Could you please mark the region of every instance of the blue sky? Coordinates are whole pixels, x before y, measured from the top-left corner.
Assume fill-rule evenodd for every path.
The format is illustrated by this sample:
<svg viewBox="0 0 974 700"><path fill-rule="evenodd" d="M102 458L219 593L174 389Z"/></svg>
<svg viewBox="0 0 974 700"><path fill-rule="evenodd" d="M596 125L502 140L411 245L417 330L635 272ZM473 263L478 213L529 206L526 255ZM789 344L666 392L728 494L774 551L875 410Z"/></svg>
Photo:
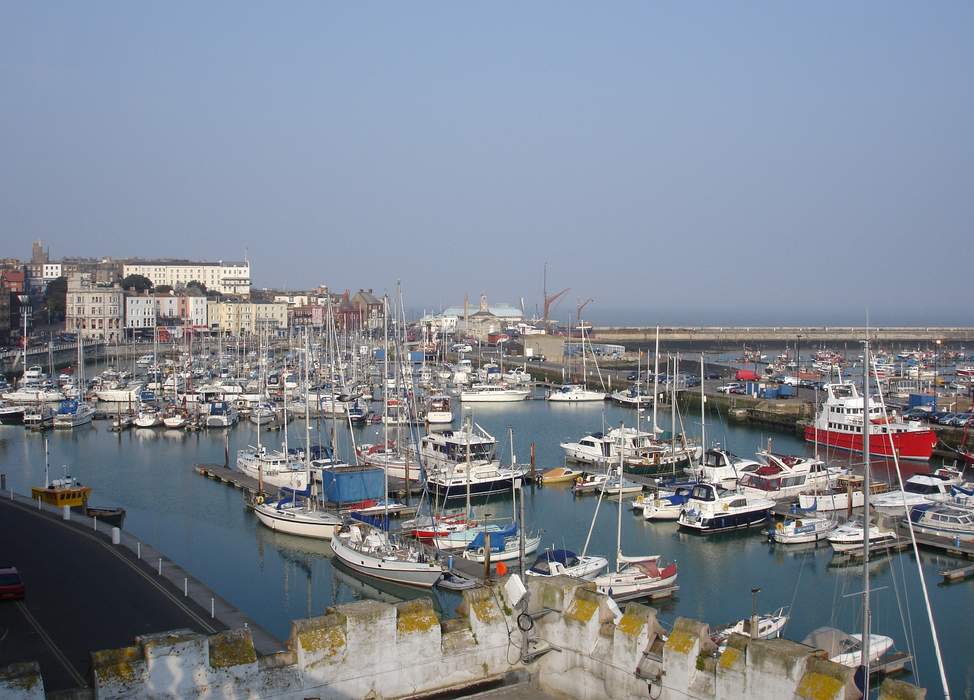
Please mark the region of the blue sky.
<svg viewBox="0 0 974 700"><path fill-rule="evenodd" d="M27 255L35 237L48 241L54 254L102 254L240 259L248 250L257 286L392 289L401 278L408 305L418 308L461 303L464 295L540 305L542 263L548 259L550 287L572 287L558 314L591 296L594 317L670 323L861 321L867 308L877 323L970 323L970 251L974 213L974 80L974 2L758 3L232 3L7 3L0 6L0 223L5 255Z"/></svg>

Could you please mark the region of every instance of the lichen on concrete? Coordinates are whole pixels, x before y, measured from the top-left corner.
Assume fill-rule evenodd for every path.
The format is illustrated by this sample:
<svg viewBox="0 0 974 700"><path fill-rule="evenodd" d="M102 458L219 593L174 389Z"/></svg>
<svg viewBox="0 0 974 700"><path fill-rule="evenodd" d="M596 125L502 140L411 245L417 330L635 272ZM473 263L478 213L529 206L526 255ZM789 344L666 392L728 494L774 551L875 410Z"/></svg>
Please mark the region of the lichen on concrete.
<svg viewBox="0 0 974 700"><path fill-rule="evenodd" d="M491 589L487 587L483 587L463 591L463 596L464 600L459 609L464 614L471 610L479 622L483 624L488 624L500 620L501 616L493 597Z"/></svg>
<svg viewBox="0 0 974 700"><path fill-rule="evenodd" d="M844 685L841 681L832 676L814 672L808 672L803 675L796 692L797 696L805 700L833 700L839 697Z"/></svg>
<svg viewBox="0 0 974 700"><path fill-rule="evenodd" d="M397 635L428 632L436 627L439 623L439 619L433 607L431 599L427 598L421 598L397 604Z"/></svg>
<svg viewBox="0 0 974 700"><path fill-rule="evenodd" d="M879 696L878 700L923 700L926 696L926 690L912 685L903 681L887 678L883 682L880 688Z"/></svg>
<svg viewBox="0 0 974 700"><path fill-rule="evenodd" d="M744 653L740 650L736 648L728 646L721 655L719 661L719 667L723 670L732 670L744 657Z"/></svg>
<svg viewBox="0 0 974 700"><path fill-rule="evenodd" d="M256 663L257 657L250 630L242 629L224 631L209 637L209 663L212 668L226 668Z"/></svg>
<svg viewBox="0 0 974 700"><path fill-rule="evenodd" d="M583 588L576 588L574 597L566 610L564 614L565 618L580 624L587 624L594 616L598 612L600 600L598 596L595 592L587 590Z"/></svg>
<svg viewBox="0 0 974 700"><path fill-rule="evenodd" d="M749 662L762 671L775 674L782 674L792 678L796 678L796 673L800 664L811 654L811 650L807 646L783 639L773 640L752 640L748 646Z"/></svg>
<svg viewBox="0 0 974 700"><path fill-rule="evenodd" d="M326 657L333 657L340 653L346 645L345 616L332 610L323 616L300 620L295 620L292 624L292 630L290 644L296 643L304 652L309 653L323 652Z"/></svg>
<svg viewBox="0 0 974 700"><path fill-rule="evenodd" d="M138 676L134 664L145 660L141 646L130 646L115 649L103 650L91 652L91 663L92 669L101 679L125 682L131 682Z"/></svg>
<svg viewBox="0 0 974 700"><path fill-rule="evenodd" d="M634 637L638 636L641 632L644 626L653 614L652 610L646 606L636 603L628 603L624 614L617 626L618 630L627 636Z"/></svg>
<svg viewBox="0 0 974 700"><path fill-rule="evenodd" d="M26 692L34 690L41 682L40 668L38 662L16 662L0 668L0 685L7 687L9 689L15 689Z"/></svg>

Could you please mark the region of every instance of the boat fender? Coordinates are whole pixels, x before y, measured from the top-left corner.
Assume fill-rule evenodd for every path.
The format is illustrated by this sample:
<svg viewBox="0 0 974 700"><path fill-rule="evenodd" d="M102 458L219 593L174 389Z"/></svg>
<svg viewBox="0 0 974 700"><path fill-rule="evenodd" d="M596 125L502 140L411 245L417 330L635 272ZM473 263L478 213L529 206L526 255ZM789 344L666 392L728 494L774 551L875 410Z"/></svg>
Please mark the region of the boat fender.
<svg viewBox="0 0 974 700"><path fill-rule="evenodd" d="M723 504L723 511L729 511L729 504L725 504L727 503Z"/></svg>
<svg viewBox="0 0 974 700"><path fill-rule="evenodd" d="M264 503L264 499L263 495L258 495L255 499L255 503L259 505L263 504Z"/></svg>

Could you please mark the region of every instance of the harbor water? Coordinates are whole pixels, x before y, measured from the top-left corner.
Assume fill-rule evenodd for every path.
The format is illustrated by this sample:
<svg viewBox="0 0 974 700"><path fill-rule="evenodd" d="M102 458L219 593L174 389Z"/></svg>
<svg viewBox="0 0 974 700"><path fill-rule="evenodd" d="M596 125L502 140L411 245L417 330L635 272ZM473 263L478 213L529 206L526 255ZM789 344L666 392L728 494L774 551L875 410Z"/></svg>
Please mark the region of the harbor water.
<svg viewBox="0 0 974 700"><path fill-rule="evenodd" d="M113 434L105 420L76 430L48 432L52 479L67 471L93 488L93 505L122 505L127 511L125 528L183 566L281 640L288 636L292 619L320 614L330 605L366 597L392 602L432 594L442 615L452 616L460 598L454 594L414 590L359 578L333 561L328 543L274 533L261 526L246 507L241 492L196 474L195 463L223 463L226 435L222 429L192 433L142 428ZM673 598L654 602L664 623L683 615L708 622L712 627L734 622L751 614L751 588L759 587L758 609L763 613L790 606L786 637L799 641L818 626L835 626L853 634L861 631L861 565L841 565L828 545L774 546L760 530L701 537L678 531L675 523L647 523L624 503L621 550L627 555L656 554L679 564L679 590ZM509 461L508 427L512 428L517 462L527 463L530 443L535 442L538 469L564 464L559 442L620 425L635 426L636 412L608 404L555 405L542 400L477 406L472 419L497 438L501 461ZM894 638L897 650L915 654L913 681L927 688L930 699L942 696L913 552L878 555L870 565L874 632ZM961 565L957 559L921 549L920 555L953 693L958 697L974 696L974 663L967 652L974 615L974 583L941 584L940 570ZM569 485L524 486L527 530L543 530L543 544L581 552L599 497L573 496ZM5 425L0 428L0 472L6 473L9 487L22 494L44 481L44 435ZM805 455L813 449L795 436L732 424L715 415L707 417L707 443L718 442L740 456L750 457L772 438L774 451ZM588 550L615 563L617 500L603 499ZM256 427L245 420L229 431L230 466L237 450L256 443ZM479 518L510 518L512 509L510 497L475 503ZM381 442L381 425L354 429L357 442ZM290 441L296 446L304 440L304 424L297 420L290 425ZM348 429L339 423L341 455L351 456ZM683 424L690 435L699 434L699 416L683 415ZM262 434L264 444L282 441L279 432ZM312 441L326 443L331 421L321 423L323 436ZM668 408L658 417L661 428L669 429ZM830 461L848 464L847 457L829 455ZM30 538L29 531L4 536ZM453 410L459 424L459 402Z"/></svg>

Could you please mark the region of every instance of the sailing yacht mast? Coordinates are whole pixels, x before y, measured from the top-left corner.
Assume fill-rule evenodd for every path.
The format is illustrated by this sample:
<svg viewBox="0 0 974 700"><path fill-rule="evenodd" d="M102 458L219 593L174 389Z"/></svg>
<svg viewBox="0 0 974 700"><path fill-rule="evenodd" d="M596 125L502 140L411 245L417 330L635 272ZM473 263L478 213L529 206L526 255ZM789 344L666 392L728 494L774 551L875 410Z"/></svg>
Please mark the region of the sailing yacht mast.
<svg viewBox="0 0 974 700"><path fill-rule="evenodd" d="M871 620L869 560L870 546L869 535L870 501L870 449L869 382L869 372L870 362L868 334L865 343L863 370L864 375L863 392L863 420L864 490L863 539L863 630L861 642L861 666L863 670L863 697L868 699L870 686L869 667L870 637Z"/></svg>
<svg viewBox="0 0 974 700"><path fill-rule="evenodd" d="M622 557L621 542L621 528L623 504L623 483L624 461L623 453L624 449L624 421L620 421L620 439L619 462L619 493L618 491L619 501L617 511L617 540L616 563L616 573L620 573L620 566Z"/></svg>
<svg viewBox="0 0 974 700"><path fill-rule="evenodd" d="M654 361L654 373L653 386L654 390L653 403L653 436L655 440L658 430L657 414L658 384L658 367L659 345L659 327L657 324L656 331ZM639 378L638 375L638 367L637 370L637 382Z"/></svg>
<svg viewBox="0 0 974 700"><path fill-rule="evenodd" d="M706 411L705 407L706 401L706 396L704 388L704 356L701 352L700 359L700 375L701 397L701 447L702 453L706 448L705 423L705 415Z"/></svg>

